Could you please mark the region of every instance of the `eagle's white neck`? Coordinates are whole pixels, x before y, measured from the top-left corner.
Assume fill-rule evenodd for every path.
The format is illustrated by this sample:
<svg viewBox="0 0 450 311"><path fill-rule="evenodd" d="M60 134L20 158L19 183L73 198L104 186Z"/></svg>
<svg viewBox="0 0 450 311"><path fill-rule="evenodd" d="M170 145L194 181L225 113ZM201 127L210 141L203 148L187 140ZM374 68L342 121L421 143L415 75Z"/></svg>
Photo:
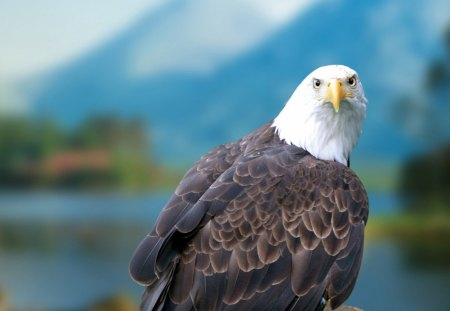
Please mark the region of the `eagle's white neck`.
<svg viewBox="0 0 450 311"><path fill-rule="evenodd" d="M353 105L346 102L342 104L340 110L336 113L330 104L305 103L305 98L301 96L301 85L294 93L278 116L274 120L273 124L279 137L287 143L292 144L304 149L317 158L324 160L334 160L346 165L353 147L355 146L361 132L362 122L365 116L365 103L362 105Z"/></svg>

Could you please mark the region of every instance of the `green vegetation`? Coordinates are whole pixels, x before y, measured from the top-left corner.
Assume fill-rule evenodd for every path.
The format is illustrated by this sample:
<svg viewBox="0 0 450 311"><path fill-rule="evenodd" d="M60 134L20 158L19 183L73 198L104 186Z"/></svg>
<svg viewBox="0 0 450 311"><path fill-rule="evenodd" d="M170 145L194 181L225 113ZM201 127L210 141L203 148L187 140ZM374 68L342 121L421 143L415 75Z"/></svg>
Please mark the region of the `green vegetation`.
<svg viewBox="0 0 450 311"><path fill-rule="evenodd" d="M52 119L31 120L24 117L4 118L0 120L0 187L5 188L22 188L107 189L146 190L150 189L161 190L176 183L179 176L158 165L152 158L148 130L144 122L140 120L123 120L113 116L111 117L94 117L87 120L78 127L70 130L61 127Z"/></svg>
<svg viewBox="0 0 450 311"><path fill-rule="evenodd" d="M406 208L409 212L420 215L439 215L443 214L444 217L450 217L450 144L441 148L416 157L408 161L403 169L399 186L400 193Z"/></svg>
<svg viewBox="0 0 450 311"><path fill-rule="evenodd" d="M128 296L125 294L120 293L110 297L106 298L103 300L93 305L92 307L88 308L88 310L95 311L138 311L139 309L138 305Z"/></svg>
<svg viewBox="0 0 450 311"><path fill-rule="evenodd" d="M424 240L428 240L429 238L450 239L450 218L448 215L432 214L427 217L423 217L413 214L400 214L395 216L391 215L370 217L366 229L366 235L369 240L373 240L385 238L403 240L413 240L417 241Z"/></svg>
<svg viewBox="0 0 450 311"><path fill-rule="evenodd" d="M376 241L389 241L394 243L403 250L403 256L409 266L416 268L422 269L426 268L431 269L448 269L450 266L450 216L447 214L442 214L432 213L427 216L408 213L396 216L372 217L369 221L366 227L366 239L369 244Z"/></svg>

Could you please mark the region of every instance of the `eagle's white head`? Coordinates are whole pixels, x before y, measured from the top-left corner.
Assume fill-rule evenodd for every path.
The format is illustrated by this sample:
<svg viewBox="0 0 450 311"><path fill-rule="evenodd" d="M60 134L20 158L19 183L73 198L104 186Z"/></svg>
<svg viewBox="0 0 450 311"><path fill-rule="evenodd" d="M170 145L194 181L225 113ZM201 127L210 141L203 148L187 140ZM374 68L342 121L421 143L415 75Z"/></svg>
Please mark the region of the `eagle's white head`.
<svg viewBox="0 0 450 311"><path fill-rule="evenodd" d="M352 150L356 143L361 132L362 122L365 117L367 100L365 96L361 82L356 72L351 68L341 65L331 65L318 68L306 77L297 88L273 123L280 138L289 144L293 144L306 150L319 159L328 160L333 160L346 164Z"/></svg>

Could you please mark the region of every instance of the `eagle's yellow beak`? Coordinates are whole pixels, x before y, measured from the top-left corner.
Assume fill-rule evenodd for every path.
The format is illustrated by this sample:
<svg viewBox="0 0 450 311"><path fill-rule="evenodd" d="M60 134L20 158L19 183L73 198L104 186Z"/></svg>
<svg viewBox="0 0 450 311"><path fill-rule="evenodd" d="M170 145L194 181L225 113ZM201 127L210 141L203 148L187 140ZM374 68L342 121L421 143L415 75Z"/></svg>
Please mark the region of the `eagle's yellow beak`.
<svg viewBox="0 0 450 311"><path fill-rule="evenodd" d="M343 89L342 82L340 79L332 79L328 81L327 85L326 98L326 102L331 102L336 113L339 111L340 106L340 102L344 99L346 95Z"/></svg>

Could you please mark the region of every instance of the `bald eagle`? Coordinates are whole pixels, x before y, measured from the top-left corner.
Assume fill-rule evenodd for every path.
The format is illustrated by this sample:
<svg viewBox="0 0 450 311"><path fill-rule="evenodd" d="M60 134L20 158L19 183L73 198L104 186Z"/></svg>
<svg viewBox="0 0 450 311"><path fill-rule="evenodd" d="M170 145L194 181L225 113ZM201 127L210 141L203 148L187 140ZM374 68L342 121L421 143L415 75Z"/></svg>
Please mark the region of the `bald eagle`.
<svg viewBox="0 0 450 311"><path fill-rule="evenodd" d="M349 167L350 154L359 137L367 103L359 77L354 70L342 65L331 65L316 69L302 81L277 117L236 142L221 145L201 157L185 175L160 214L155 227L136 248L130 263L130 274L135 281L146 287L142 299L141 310L322 310L327 302L335 309L348 298L355 284L361 263L365 225L368 215L368 198L362 183Z"/></svg>

